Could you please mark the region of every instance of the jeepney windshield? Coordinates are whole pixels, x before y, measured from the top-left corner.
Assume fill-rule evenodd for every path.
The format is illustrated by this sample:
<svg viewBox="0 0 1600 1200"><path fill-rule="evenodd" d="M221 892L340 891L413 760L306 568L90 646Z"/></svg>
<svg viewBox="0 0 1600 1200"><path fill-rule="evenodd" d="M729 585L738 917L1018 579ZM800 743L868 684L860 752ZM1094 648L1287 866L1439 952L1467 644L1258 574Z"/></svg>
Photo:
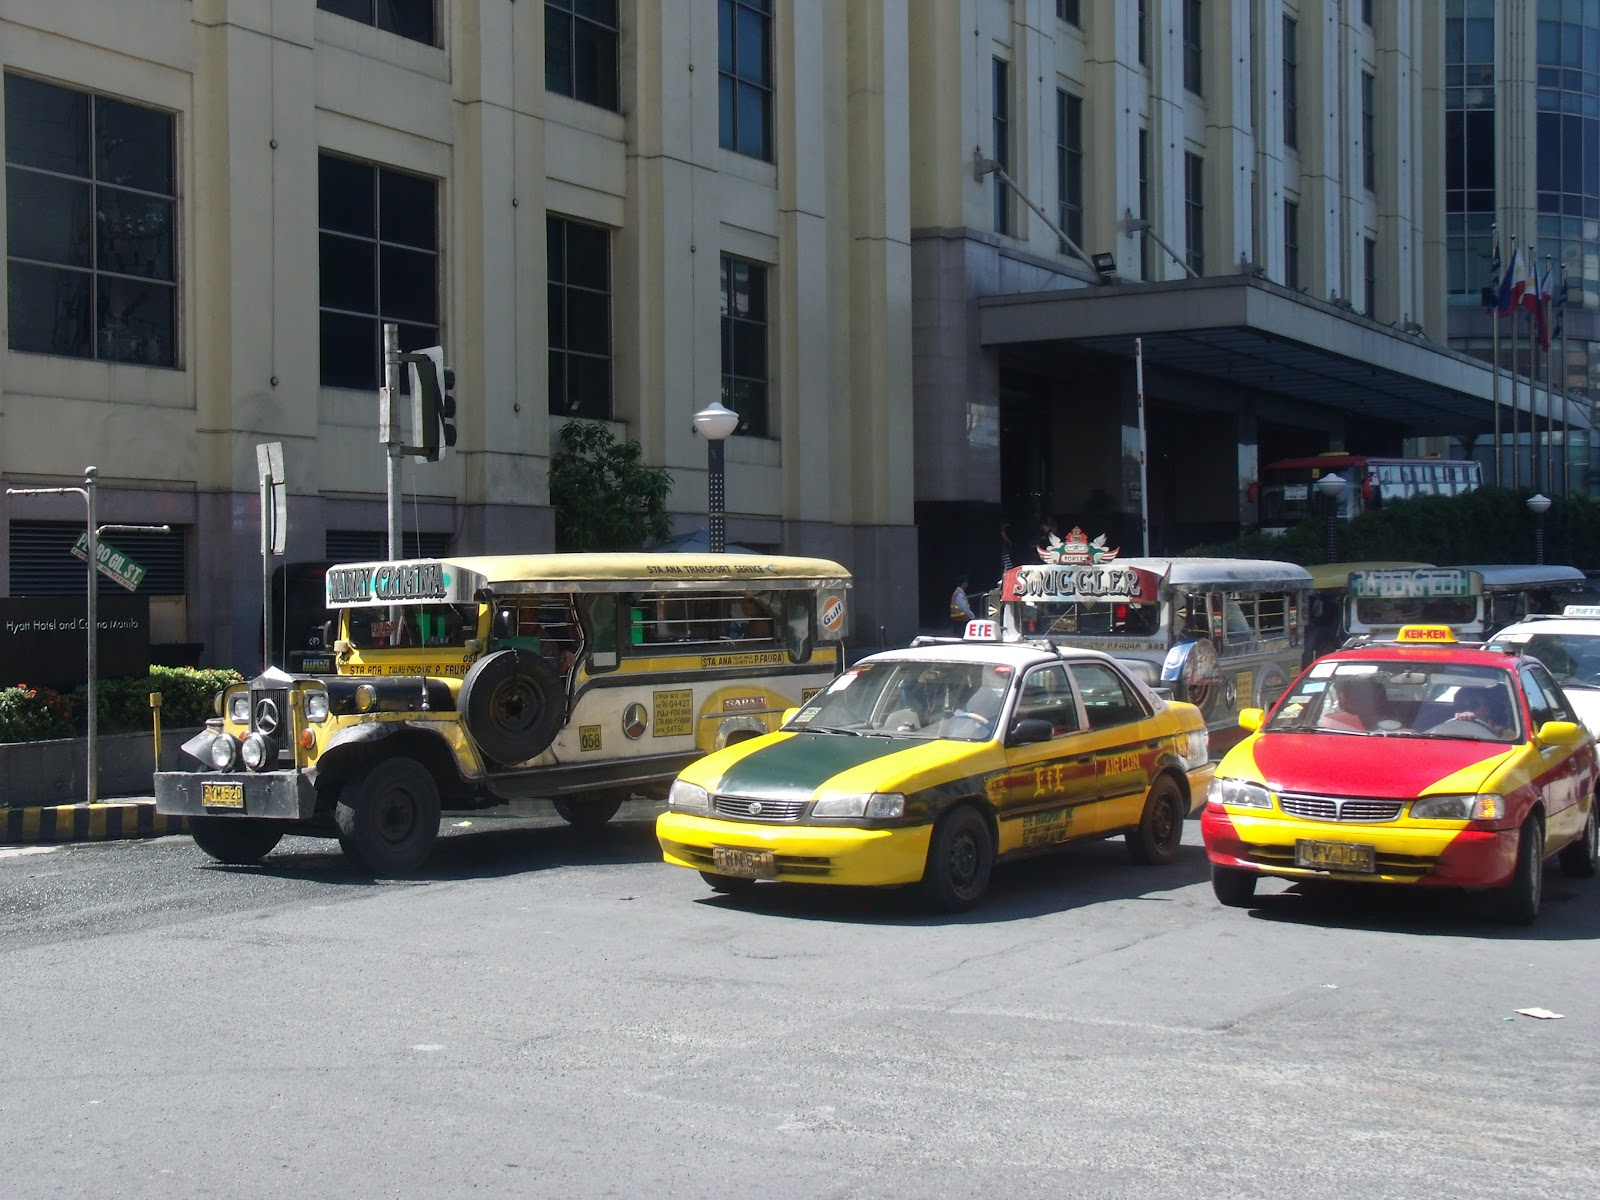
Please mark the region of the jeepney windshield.
<svg viewBox="0 0 1600 1200"><path fill-rule="evenodd" d="M1017 616L1020 632L1026 635L1045 636L1067 635L1078 636L1109 636L1155 640L1161 633L1161 605L1156 602L1082 600L1078 601L1021 601L1017 603Z"/></svg>
<svg viewBox="0 0 1600 1200"><path fill-rule="evenodd" d="M1455 663L1369 662L1346 660L1316 662L1283 698L1264 728L1268 732L1316 733L1512 742L1520 737L1519 708L1508 670Z"/></svg>
<svg viewBox="0 0 1600 1200"><path fill-rule="evenodd" d="M352 647L361 650L413 647L461 647L476 634L478 607L474 604L437 604L347 609L346 638Z"/></svg>
<svg viewBox="0 0 1600 1200"><path fill-rule="evenodd" d="M877 735L916 740L949 739L968 741L991 741L1015 671L1009 665L966 662L900 661L860 665L839 676L830 686L809 700L785 728L837 735Z"/></svg>
<svg viewBox="0 0 1600 1200"><path fill-rule="evenodd" d="M1353 600L1353 625L1396 627L1408 624L1445 624L1457 626L1474 624L1478 616L1478 598L1473 596L1399 597L1358 597Z"/></svg>

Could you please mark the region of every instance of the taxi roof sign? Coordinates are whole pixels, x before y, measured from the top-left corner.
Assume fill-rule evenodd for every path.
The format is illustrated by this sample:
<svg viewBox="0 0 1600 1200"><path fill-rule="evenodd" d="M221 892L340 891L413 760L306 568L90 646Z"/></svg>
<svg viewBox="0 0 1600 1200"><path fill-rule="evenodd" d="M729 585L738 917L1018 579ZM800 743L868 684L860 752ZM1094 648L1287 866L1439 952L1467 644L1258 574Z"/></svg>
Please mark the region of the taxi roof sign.
<svg viewBox="0 0 1600 1200"><path fill-rule="evenodd" d="M1600 618L1600 605L1584 604L1570 604L1563 607L1562 615L1567 617Z"/></svg>
<svg viewBox="0 0 1600 1200"><path fill-rule="evenodd" d="M971 619L966 625L963 636L963 640L996 642L1001 640L1000 623L996 620L988 618Z"/></svg>
<svg viewBox="0 0 1600 1200"><path fill-rule="evenodd" d="M1454 630L1448 625L1407 625L1400 628L1394 640L1400 644L1455 644L1457 640Z"/></svg>

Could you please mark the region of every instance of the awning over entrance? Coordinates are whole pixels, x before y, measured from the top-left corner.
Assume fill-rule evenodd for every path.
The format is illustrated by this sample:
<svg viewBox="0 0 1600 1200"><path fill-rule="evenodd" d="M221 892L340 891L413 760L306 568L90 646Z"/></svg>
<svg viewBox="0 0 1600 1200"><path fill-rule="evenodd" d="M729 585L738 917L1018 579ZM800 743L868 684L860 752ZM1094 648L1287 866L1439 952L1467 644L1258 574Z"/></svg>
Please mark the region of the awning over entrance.
<svg viewBox="0 0 1600 1200"><path fill-rule="evenodd" d="M1229 276L988 297L979 300L979 336L984 347L1056 345L1133 358L1135 337L1142 337L1145 366L1189 372L1225 385L1251 388L1393 424L1414 436L1483 434L1494 429L1495 376L1488 363L1252 276ZM1531 401L1541 427L1552 413L1557 426L1590 429L1589 407L1579 399L1567 404L1538 386ZM1510 422L1511 381L1503 372L1498 387L1503 422ZM1525 377L1517 385L1516 408L1526 415L1531 409Z"/></svg>

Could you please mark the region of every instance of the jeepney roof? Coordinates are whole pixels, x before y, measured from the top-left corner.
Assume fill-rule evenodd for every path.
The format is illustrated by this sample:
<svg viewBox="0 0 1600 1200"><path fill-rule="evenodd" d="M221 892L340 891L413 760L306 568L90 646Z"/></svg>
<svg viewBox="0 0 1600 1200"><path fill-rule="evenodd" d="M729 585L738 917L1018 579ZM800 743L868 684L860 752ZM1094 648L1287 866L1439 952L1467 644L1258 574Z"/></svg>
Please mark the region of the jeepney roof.
<svg viewBox="0 0 1600 1200"><path fill-rule="evenodd" d="M1344 590L1348 588L1350 573L1357 571L1398 569L1403 570L1430 568L1435 564L1409 561L1364 561L1322 564L1314 565L1308 568L1314 590Z"/></svg>
<svg viewBox="0 0 1600 1200"><path fill-rule="evenodd" d="M1312 577L1304 567L1285 561L1188 556L1164 558L1118 558L1113 565L1144 570L1163 576L1169 585L1202 585L1223 583L1276 584L1291 586L1309 586Z"/></svg>
<svg viewBox="0 0 1600 1200"><path fill-rule="evenodd" d="M1494 564L1490 565L1465 565L1458 569L1481 573L1486 591L1541 587L1559 590L1575 590L1583 587L1588 582L1581 570L1572 566L1523 564Z"/></svg>

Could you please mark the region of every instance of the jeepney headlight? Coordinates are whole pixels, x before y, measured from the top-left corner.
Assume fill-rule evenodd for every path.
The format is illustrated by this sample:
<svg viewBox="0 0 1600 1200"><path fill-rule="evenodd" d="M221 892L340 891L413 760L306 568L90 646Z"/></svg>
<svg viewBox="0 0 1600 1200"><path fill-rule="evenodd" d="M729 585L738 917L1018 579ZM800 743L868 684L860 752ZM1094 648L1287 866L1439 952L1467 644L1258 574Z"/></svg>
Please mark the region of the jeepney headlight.
<svg viewBox="0 0 1600 1200"><path fill-rule="evenodd" d="M1410 816L1415 819L1469 820L1498 820L1506 814L1506 807L1503 797L1497 794L1479 794L1475 795L1440 795L1424 797L1412 802Z"/></svg>
<svg viewBox="0 0 1600 1200"><path fill-rule="evenodd" d="M307 720L314 723L323 723L329 715L329 695L327 691L318 689L304 692L304 712Z"/></svg>
<svg viewBox="0 0 1600 1200"><path fill-rule="evenodd" d="M874 819L895 819L903 816L905 807L905 796L899 793L830 793L822 796L813 804L812 815L818 817L850 817Z"/></svg>
<svg viewBox="0 0 1600 1200"><path fill-rule="evenodd" d="M367 682L358 686L355 691L355 706L358 712L365 713L369 712L377 706L377 692L375 687Z"/></svg>
<svg viewBox="0 0 1600 1200"><path fill-rule="evenodd" d="M208 749L208 755L214 768L219 771L228 771L234 766L238 752L238 741L231 735L223 732L212 740Z"/></svg>
<svg viewBox="0 0 1600 1200"><path fill-rule="evenodd" d="M240 753L245 766L253 771L260 771L273 765L277 752L277 744L273 739L259 732L253 732L244 739Z"/></svg>
<svg viewBox="0 0 1600 1200"><path fill-rule="evenodd" d="M241 690L230 694L227 699L227 714L230 721L236 724L248 724L250 716L250 696L247 691Z"/></svg>
<svg viewBox="0 0 1600 1200"><path fill-rule="evenodd" d="M667 802L669 809L684 812L708 813L709 809L710 796L705 788L680 780L675 780L670 788Z"/></svg>
<svg viewBox="0 0 1600 1200"><path fill-rule="evenodd" d="M1209 803L1221 806L1246 807L1269 809L1273 807L1272 794L1261 785L1233 778L1214 778L1208 786L1207 798Z"/></svg>

